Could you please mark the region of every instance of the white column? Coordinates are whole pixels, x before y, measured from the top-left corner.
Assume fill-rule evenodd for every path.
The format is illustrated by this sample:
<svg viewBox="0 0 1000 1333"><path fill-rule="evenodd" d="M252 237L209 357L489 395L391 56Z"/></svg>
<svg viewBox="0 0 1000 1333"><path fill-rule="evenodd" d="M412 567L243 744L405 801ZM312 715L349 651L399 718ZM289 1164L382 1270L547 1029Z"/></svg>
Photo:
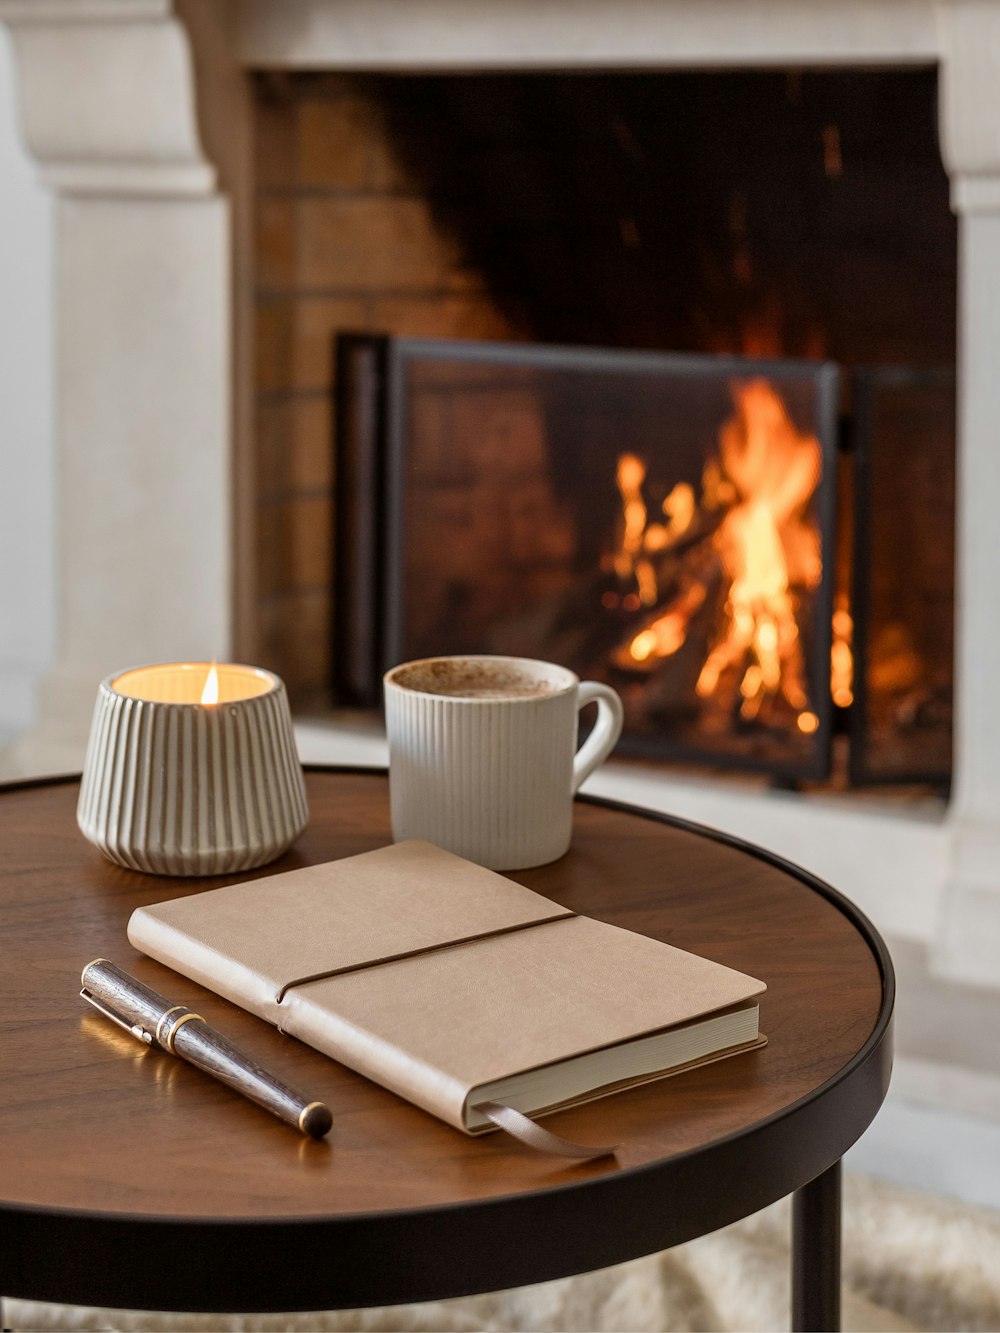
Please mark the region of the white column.
<svg viewBox="0 0 1000 1333"><path fill-rule="evenodd" d="M941 84L942 152L952 180L952 203L959 217L958 462L955 776L950 816L951 862L932 962L938 971L957 980L1000 985L1000 594L1000 9L990 0L955 0L940 12L944 50Z"/></svg>
<svg viewBox="0 0 1000 1333"><path fill-rule="evenodd" d="M0 27L0 346L0 736L19 733L34 717L37 684L52 660L54 621L53 539L54 535L51 293L53 233L53 205L22 145L16 121L13 54L5 31Z"/></svg>
<svg viewBox="0 0 1000 1333"><path fill-rule="evenodd" d="M187 32L166 0L0 0L0 18L9 24L17 57L24 138L56 196L56 331L57 619L55 664L40 690L39 726L19 743L21 769L79 766L98 680L130 664L190 657L231 656L233 649L233 421L232 248L229 206L199 139L193 66Z"/></svg>

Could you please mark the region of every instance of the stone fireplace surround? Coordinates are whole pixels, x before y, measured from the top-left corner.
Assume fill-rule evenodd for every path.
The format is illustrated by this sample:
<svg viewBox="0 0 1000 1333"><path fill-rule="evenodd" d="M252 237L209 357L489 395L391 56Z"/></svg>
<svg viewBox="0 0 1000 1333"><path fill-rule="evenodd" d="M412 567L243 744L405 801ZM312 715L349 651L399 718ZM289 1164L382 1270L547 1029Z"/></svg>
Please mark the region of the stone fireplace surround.
<svg viewBox="0 0 1000 1333"><path fill-rule="evenodd" d="M97 682L111 666L210 654L253 662L257 648L252 421L252 202L250 70L655 69L937 64L940 71L941 147L960 224L958 588L955 780L951 805L892 805L858 797L803 797L613 764L592 788L723 827L777 849L842 886L892 936L926 946L933 969L945 978L1000 987L1000 698L992 682L1000 638L994 608L1000 457L994 438L1000 395L994 361L1000 346L1000 7L986 0L726 0L294 0L0 0L17 58L24 136L56 198L57 438L60 550L57 660L42 688L39 723L21 745L21 764L37 768L32 755L64 755L66 767L78 766ZM339 755L381 753L341 734ZM323 739L304 729L304 757Z"/></svg>

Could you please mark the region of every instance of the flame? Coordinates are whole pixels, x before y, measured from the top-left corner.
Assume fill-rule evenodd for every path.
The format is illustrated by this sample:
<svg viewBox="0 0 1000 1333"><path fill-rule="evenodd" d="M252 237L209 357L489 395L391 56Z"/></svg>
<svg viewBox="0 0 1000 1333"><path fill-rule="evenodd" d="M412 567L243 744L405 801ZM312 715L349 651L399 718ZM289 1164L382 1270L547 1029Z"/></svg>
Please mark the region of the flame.
<svg viewBox="0 0 1000 1333"><path fill-rule="evenodd" d="M800 435L788 416L782 400L767 381L759 379L735 387L736 413L720 431L721 464L740 496L715 533L715 546L730 582L724 631L709 652L695 688L701 698L713 693L724 670L731 668L744 671L739 690L745 699L740 711L746 718L755 715L763 698L782 695L797 713L807 709L804 658L798 632L793 584L810 589L818 584L821 572L818 531L802 514L821 474L821 449L815 437Z"/></svg>
<svg viewBox="0 0 1000 1333"><path fill-rule="evenodd" d="M693 487L685 482L678 482L662 504L663 513L669 520L667 526L663 530L667 539L675 539L683 535L691 526L696 514L696 501ZM654 528L647 530L647 550L650 533L658 529Z"/></svg>
<svg viewBox="0 0 1000 1333"><path fill-rule="evenodd" d="M724 578L724 599L720 623L714 629L695 686L699 698L713 696L723 679L732 680L741 717L752 721L769 702L782 699L793 709L800 732L811 735L819 726L818 716L809 709L804 656L797 620L799 592L817 587L822 571L818 527L806 510L821 475L822 459L818 439L797 431L779 394L767 380L760 378L732 385L735 412L719 431L719 453L703 468L700 502L692 485L679 483L662 504L666 524L650 524L642 491L647 466L633 454L622 455L617 476L623 507L623 527L614 561L614 571L636 591L621 598L627 608L630 596L646 607L666 600L656 581L657 568L648 557L669 547L710 515L723 515L708 539ZM682 575L664 610L641 627L613 657L618 664L647 669L678 651L687 640L691 619L705 602L709 591L703 579Z"/></svg>
<svg viewBox="0 0 1000 1333"><path fill-rule="evenodd" d="M641 493L641 487L646 475L646 464L635 455L627 453L620 457L617 468L616 481L622 499L624 524L619 552L615 559L615 570L621 580L627 580L635 571L637 558L641 549L647 521L647 509Z"/></svg>
<svg viewBox="0 0 1000 1333"><path fill-rule="evenodd" d="M660 525L649 526L647 507L642 495L642 486L648 466L634 454L623 454L619 460L616 478L623 505L623 528L620 547L614 562L615 570L621 580L634 578L639 606L654 606L659 598L655 569L643 552L661 549L668 539L666 530Z"/></svg>
<svg viewBox="0 0 1000 1333"><path fill-rule="evenodd" d="M667 612L657 617L633 638L627 648L627 657L631 659L631 663L642 663L654 658L662 659L673 654L681 648L686 640L687 628L691 617L704 601L706 592L703 585L695 583L679 598ZM621 662L621 653L615 659ZM627 660L624 665L630 664Z"/></svg>
<svg viewBox="0 0 1000 1333"><path fill-rule="evenodd" d="M200 700L201 705L213 705L219 702L219 684L218 673L214 662L208 671Z"/></svg>
<svg viewBox="0 0 1000 1333"><path fill-rule="evenodd" d="M667 522L650 522L647 505L642 493L642 488L647 472L647 464L634 454L626 453L619 458L616 474L616 482L622 501L622 523L618 547L611 565L621 582L634 583L639 605L655 605L659 596L656 571L648 556L667 550L691 527L697 512L697 503L693 487L685 482L678 483L662 503L662 512Z"/></svg>
<svg viewBox="0 0 1000 1333"><path fill-rule="evenodd" d="M835 598L835 608L832 620L833 638L831 649L831 692L834 703L841 707L848 707L853 701L853 654L852 650L853 620L849 612L847 595L842 593Z"/></svg>

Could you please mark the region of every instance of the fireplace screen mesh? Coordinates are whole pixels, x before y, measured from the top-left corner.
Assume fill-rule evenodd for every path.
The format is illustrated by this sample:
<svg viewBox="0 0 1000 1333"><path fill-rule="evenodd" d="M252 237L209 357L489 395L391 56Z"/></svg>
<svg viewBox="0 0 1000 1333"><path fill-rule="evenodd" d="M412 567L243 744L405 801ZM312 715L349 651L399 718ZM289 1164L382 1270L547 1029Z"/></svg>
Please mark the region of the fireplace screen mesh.
<svg viewBox="0 0 1000 1333"><path fill-rule="evenodd" d="M857 373L855 384L855 519L852 598L856 630L854 697L851 709L851 779L855 784L917 782L947 786L951 772L953 689L955 545L955 376L950 370L884 367Z"/></svg>
<svg viewBox="0 0 1000 1333"><path fill-rule="evenodd" d="M339 475L385 479L369 487L369 500L382 506L385 564L370 591L383 609L369 658L380 665L441 653L497 653L544 657L617 687L626 703L624 751L720 763L792 777L823 777L829 762L832 543L836 370L817 364L496 344L393 340L381 345L378 374L369 373L373 342L357 339L341 356ZM349 596L337 616L336 658L358 657ZM356 554L340 543L337 556L348 583ZM381 409L357 401L377 393ZM351 431L350 422L369 422L366 432Z"/></svg>

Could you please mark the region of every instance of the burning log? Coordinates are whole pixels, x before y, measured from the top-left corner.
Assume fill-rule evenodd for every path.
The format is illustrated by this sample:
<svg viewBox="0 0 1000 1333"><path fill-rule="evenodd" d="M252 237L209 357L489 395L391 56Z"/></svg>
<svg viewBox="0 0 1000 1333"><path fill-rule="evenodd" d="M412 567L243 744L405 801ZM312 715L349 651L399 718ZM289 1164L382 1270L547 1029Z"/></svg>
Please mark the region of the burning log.
<svg viewBox="0 0 1000 1333"><path fill-rule="evenodd" d="M612 564L620 580L634 580L633 599L658 612L614 650L611 660L621 669L650 671L689 642L692 621L708 600L710 579L683 560L670 588L661 585L651 557L657 552L676 549L689 531L711 528L712 565L720 570L725 588L715 636L709 640L695 686L696 695L706 701L718 693L735 702L740 719L753 721L777 698L802 719L801 730L809 730L816 718L808 706L804 657L797 620L797 589L809 590L818 584L821 573L818 530L805 513L822 471L819 441L796 431L780 398L766 380L755 380L732 386L736 411L719 432L720 457L705 466L700 502L686 483L677 485L663 504L667 524L650 524L643 489L646 464L630 453L620 457L617 478L623 506L618 548ZM696 542L692 550L700 553L704 542Z"/></svg>
<svg viewBox="0 0 1000 1333"><path fill-rule="evenodd" d="M698 717L699 725L721 735L752 728L812 731L819 723L807 696L805 659L799 628L802 596L818 584L820 575L819 532L807 509L822 472L819 441L796 430L779 396L765 380L733 384L734 412L719 430L719 454L704 466L699 488L679 480L656 510L648 492L645 462L633 453L621 454L615 477L622 505L615 541L597 572L535 605L530 614L492 626L490 650L515 654L544 641L553 655L594 675L612 680L623 691L627 712L640 721Z"/></svg>

